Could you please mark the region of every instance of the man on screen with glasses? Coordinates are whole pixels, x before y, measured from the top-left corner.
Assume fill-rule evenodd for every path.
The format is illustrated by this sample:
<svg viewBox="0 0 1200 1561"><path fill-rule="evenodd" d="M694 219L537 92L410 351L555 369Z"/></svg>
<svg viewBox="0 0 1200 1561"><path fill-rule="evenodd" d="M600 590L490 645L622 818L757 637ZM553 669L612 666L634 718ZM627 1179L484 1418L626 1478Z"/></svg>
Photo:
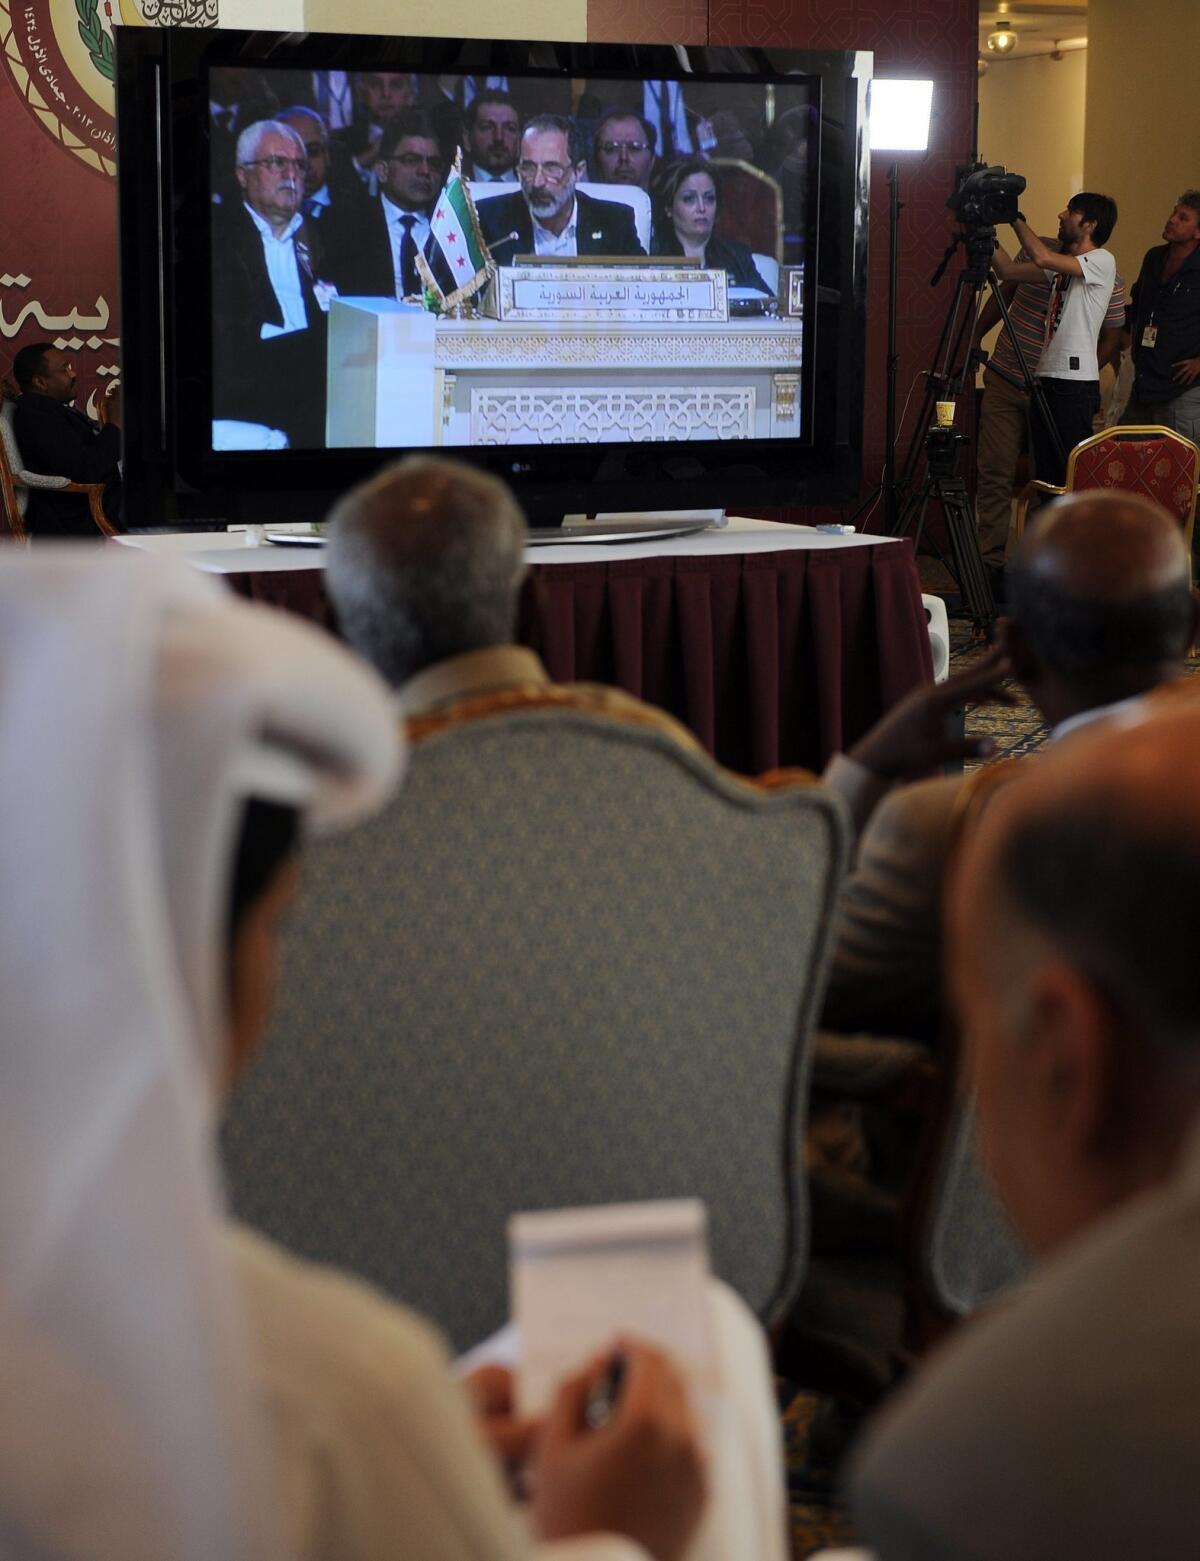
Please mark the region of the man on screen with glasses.
<svg viewBox="0 0 1200 1561"><path fill-rule="evenodd" d="M578 179L586 177L586 145L577 124L565 118L549 114L532 117L522 133L517 168L521 191L478 202L478 216L483 235L498 264L511 264L516 256L529 254L569 257L579 255L642 255L646 252L638 239L631 206L597 199L577 190Z"/></svg>
<svg viewBox="0 0 1200 1561"><path fill-rule="evenodd" d="M376 166L380 192L361 222L346 225L338 232L330 260L330 273L342 296L353 297L420 298L424 286L417 267L417 254L426 252L433 206L444 184L447 161L429 116L423 110L405 109L391 122L381 138Z"/></svg>
<svg viewBox="0 0 1200 1561"><path fill-rule="evenodd" d="M292 446L312 448L324 445L326 316L331 290L316 274L321 259L312 246L301 206L307 163L304 144L295 130L279 121L260 121L244 130L237 141L236 174L242 204L213 208L214 416L283 431Z"/></svg>

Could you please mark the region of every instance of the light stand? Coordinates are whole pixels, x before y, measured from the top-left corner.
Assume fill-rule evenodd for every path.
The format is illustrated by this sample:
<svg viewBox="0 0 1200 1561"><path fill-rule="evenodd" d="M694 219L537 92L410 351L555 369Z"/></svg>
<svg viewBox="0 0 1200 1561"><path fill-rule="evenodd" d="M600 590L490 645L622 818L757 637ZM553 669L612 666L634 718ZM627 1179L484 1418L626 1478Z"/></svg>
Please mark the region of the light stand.
<svg viewBox="0 0 1200 1561"><path fill-rule="evenodd" d="M896 412L896 386L898 366L898 355L896 343L899 219L902 204L899 198L899 164L893 160L888 169L889 197L889 259L885 424L885 445L882 487L886 530L889 536L895 533L899 515L899 500L895 472Z"/></svg>
<svg viewBox="0 0 1200 1561"><path fill-rule="evenodd" d="M869 514L882 496L885 533L893 536L899 531L901 499L896 477L896 392L898 357L896 340L900 211L904 208L899 196L900 164L894 159L888 167L889 215L887 350L885 377L885 439L882 478L849 517L854 524L862 514ZM922 151L927 149L932 105L932 81L873 81L868 127L873 150Z"/></svg>

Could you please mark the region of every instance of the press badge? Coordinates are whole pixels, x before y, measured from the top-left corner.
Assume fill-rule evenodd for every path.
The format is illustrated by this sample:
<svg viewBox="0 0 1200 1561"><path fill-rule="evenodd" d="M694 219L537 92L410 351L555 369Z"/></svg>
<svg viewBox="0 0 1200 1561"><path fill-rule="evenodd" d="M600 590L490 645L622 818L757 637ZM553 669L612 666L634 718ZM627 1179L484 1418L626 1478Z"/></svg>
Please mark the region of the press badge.
<svg viewBox="0 0 1200 1561"><path fill-rule="evenodd" d="M1146 348L1151 349L1155 346L1157 334L1157 326L1153 324L1148 324L1144 329L1141 340L1141 345Z"/></svg>

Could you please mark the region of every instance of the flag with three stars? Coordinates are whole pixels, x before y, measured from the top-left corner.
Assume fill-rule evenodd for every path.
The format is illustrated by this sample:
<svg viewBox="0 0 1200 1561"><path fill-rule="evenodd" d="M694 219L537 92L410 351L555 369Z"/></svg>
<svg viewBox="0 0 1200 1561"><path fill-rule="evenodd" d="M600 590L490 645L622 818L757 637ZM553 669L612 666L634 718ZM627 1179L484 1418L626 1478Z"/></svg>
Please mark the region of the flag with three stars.
<svg viewBox="0 0 1200 1561"><path fill-rule="evenodd" d="M430 220L431 232L423 253L417 255L417 267L425 286L427 305L440 312L470 299L491 279L495 268L482 236L473 202L462 174L460 149L446 183L435 204Z"/></svg>

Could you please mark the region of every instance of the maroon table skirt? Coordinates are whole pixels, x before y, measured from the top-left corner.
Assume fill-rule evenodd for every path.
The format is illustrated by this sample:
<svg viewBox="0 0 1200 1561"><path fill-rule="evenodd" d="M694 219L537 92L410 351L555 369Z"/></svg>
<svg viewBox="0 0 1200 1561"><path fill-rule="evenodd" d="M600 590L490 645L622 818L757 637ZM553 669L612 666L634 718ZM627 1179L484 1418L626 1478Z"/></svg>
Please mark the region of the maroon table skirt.
<svg viewBox="0 0 1200 1561"><path fill-rule="evenodd" d="M932 674L929 638L911 546L905 539L869 545L744 554L648 556L632 560L534 566L522 605L521 639L539 652L554 680L610 683L677 716L726 767L749 775L795 764L819 771L832 753L849 745L889 706ZM286 607L332 626L321 570L231 574L230 585L255 599Z"/></svg>

